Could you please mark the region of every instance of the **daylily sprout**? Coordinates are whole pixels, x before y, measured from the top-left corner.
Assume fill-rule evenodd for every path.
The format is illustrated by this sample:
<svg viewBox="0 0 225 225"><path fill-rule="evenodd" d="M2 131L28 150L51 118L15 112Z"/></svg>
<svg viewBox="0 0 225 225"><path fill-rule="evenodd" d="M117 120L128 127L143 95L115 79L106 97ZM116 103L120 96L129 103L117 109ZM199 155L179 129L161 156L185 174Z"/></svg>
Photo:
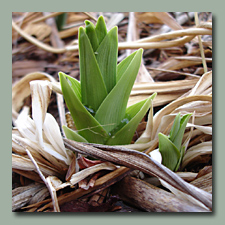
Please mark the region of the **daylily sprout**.
<svg viewBox="0 0 225 225"><path fill-rule="evenodd" d="M162 164L174 171L177 171L183 158L185 151L185 146L182 146L182 141L186 126L192 114L187 114L181 117L179 112L175 118L174 122L169 135L167 136L161 133L158 134L159 140L159 150L162 156Z"/></svg>
<svg viewBox="0 0 225 225"><path fill-rule="evenodd" d="M74 122L76 129L75 131L65 126L63 128L67 138L80 142L86 142L110 145L117 145L130 144L138 125L147 112L151 105L151 101L156 96L156 92L148 98L129 107L127 105L129 97L140 67L143 49L140 49L134 52L117 65L118 49L118 28L114 27L108 32L106 26L103 16L99 16L96 26L91 21L85 21L85 28L80 27L78 36L79 46L80 81L67 75L63 72L59 72L59 76L63 95Z"/></svg>

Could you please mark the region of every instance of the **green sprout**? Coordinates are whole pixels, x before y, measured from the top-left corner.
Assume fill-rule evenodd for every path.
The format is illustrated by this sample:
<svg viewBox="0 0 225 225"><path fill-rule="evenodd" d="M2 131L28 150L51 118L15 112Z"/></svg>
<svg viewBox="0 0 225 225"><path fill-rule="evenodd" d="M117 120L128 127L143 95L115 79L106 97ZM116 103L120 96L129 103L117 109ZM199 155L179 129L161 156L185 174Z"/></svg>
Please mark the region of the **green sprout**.
<svg viewBox="0 0 225 225"><path fill-rule="evenodd" d="M162 164L164 165L173 171L177 171L183 158L185 151L185 146L182 146L182 141L186 126L192 114L187 114L181 117L179 112L175 118L174 122L169 135L167 136L161 133L158 134L159 142L159 150L162 156Z"/></svg>
<svg viewBox="0 0 225 225"><path fill-rule="evenodd" d="M55 17L55 20L58 31L64 30L63 29L63 28L66 23L67 17L67 13L63 13Z"/></svg>
<svg viewBox="0 0 225 225"><path fill-rule="evenodd" d="M67 75L63 72L59 72L59 77L62 91L65 101L73 119L77 131L75 131L65 126L63 128L67 138L77 141L111 145L130 144L133 136L138 125L150 107L151 101L156 96L156 92L150 97L127 108L128 99L140 67L143 49L140 49L134 52L117 65L118 49L118 28L114 27L108 32L106 26L103 16L99 16L96 26L90 21L85 21L85 28L80 27L78 37L79 47L80 81Z"/></svg>

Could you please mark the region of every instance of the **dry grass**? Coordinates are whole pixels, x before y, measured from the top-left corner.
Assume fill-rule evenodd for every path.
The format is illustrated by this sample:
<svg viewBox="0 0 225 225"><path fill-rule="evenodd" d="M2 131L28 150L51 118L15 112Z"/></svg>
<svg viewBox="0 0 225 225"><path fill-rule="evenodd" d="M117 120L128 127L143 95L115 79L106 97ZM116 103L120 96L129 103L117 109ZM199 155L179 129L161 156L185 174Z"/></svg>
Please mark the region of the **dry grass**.
<svg viewBox="0 0 225 225"><path fill-rule="evenodd" d="M118 187L122 186L126 191L128 179L122 179L130 174L143 180L131 180L137 187L143 189L146 197L150 191L154 191L154 201L146 200L142 203L135 189L130 189L130 194L137 195L134 207L147 211L212 211L212 173L208 168L212 168L212 32L211 13L156 13L150 12L146 13L68 13L66 27L61 31L57 30L53 18L63 12L52 13L28 12L26 13L13 13L12 29L13 57L12 118L14 126L12 133L12 163L13 171L20 177L19 186L13 190L13 211L60 211L65 209L72 200L86 207L85 209L103 211L102 205L109 211L119 210L113 205L107 205L113 194L117 194L126 202L131 203L131 196L125 192L118 193ZM124 146L114 146L82 145L65 140L61 127L66 124L66 110L58 81L57 72L61 70L79 79L77 34L79 26L84 25L83 21L88 18L94 22L100 14L105 16L108 28L117 25L119 29L119 62L136 48L144 48L143 61L135 84L132 90L128 104L131 105L157 92L157 96L154 100L150 111L142 121L131 144ZM158 136L159 131L168 135L175 117L180 111L181 115L188 113L193 113L186 130L183 141L187 149L180 168L177 173L170 171L157 162ZM26 65L32 73L26 73L26 68L18 66L18 61L28 60ZM156 204L166 194L171 194L171 198L167 200L162 204ZM98 161L86 160L86 154L99 159ZM184 202L181 206L175 207L180 198ZM38 60L32 60L32 54L38 56ZM51 61L40 64L47 58ZM32 101L26 103L30 95ZM132 169L138 173L131 173ZM28 64L31 59L33 64ZM100 199L99 193L103 194Z"/></svg>

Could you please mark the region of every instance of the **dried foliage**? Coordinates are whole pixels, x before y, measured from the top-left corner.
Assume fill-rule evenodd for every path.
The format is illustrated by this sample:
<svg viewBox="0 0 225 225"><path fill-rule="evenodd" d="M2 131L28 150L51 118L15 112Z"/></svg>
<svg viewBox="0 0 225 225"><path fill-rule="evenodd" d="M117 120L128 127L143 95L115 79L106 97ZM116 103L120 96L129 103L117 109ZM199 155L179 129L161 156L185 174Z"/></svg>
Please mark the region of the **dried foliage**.
<svg viewBox="0 0 225 225"><path fill-rule="evenodd" d="M42 212L87 212L126 211L125 203L133 206L128 211L173 212L212 212L212 13L204 12L200 13L132 12L128 13L74 12L44 12L12 12L12 31L12 78L13 82L12 93L12 166L13 174L12 211ZM103 15L108 29L118 25L119 42L118 63L137 49L142 47L144 51L140 69L128 102L128 107L144 99L157 92L157 97L153 100L150 110L139 125L130 145L118 146L107 146L95 144L79 143L66 139L62 128L65 124L72 128L74 123L68 123L70 116L67 112L58 80L58 72L62 71L79 80L78 33L78 28L85 25L83 21L87 19L95 23L99 15ZM183 138L183 144L185 148L185 153L177 173L173 172L161 164L161 156L158 150L158 133L168 135L172 126L174 119L178 113L182 115L192 113ZM58 22L60 18L66 22L62 25Z"/></svg>

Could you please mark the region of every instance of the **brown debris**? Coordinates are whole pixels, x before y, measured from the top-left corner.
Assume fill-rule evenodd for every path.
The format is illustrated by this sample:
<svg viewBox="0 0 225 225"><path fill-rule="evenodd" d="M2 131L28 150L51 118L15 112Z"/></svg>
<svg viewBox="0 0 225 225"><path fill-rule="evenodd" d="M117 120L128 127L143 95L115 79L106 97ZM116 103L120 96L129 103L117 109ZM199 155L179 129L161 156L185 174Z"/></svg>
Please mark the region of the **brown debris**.
<svg viewBox="0 0 225 225"><path fill-rule="evenodd" d="M112 196L104 203L100 203L95 205L79 200L75 200L68 202L64 204L60 207L61 212L107 212L114 211L115 209L114 207L116 202L118 201L118 198L114 196ZM119 209L117 208L116 208L117 210Z"/></svg>
<svg viewBox="0 0 225 225"><path fill-rule="evenodd" d="M13 62L12 67L12 77L21 77L25 75L23 74L27 74L35 71L39 71L44 72L46 67L47 67L48 63L45 61L26 60L21 61L17 61Z"/></svg>
<svg viewBox="0 0 225 225"><path fill-rule="evenodd" d="M114 193L118 194L125 202L149 212L207 212L208 210L199 207L186 201L176 197L176 196L152 185L141 180L133 177L127 176L121 181L114 185Z"/></svg>
<svg viewBox="0 0 225 225"><path fill-rule="evenodd" d="M168 104L175 102L192 91L198 81L205 73L202 53L204 52L208 72L212 70L212 40L211 29L212 13L204 12L198 13L201 29L208 35L201 35L203 52L200 48L200 42L196 35L178 36L165 36L177 31L188 30L199 31L194 20L194 13L176 12L130 12L113 13L91 12L68 12L66 23L60 31L56 29L55 17L64 12L12 12L12 18L16 25L12 29L12 85L18 82L20 87L13 95L13 121L25 104L31 108L29 82L34 79L49 79L46 74L58 81L58 72L62 71L79 80L79 57L77 43L78 27L84 25L84 20L89 19L94 23L99 15L104 15L107 26L117 25L119 33L119 62L137 46L142 43L144 47L144 51L142 63L138 78L129 101L130 105L147 97L157 89L158 94L153 103L155 113ZM57 191L58 211L65 212L134 212L139 211L162 212L191 212L196 211L200 212L208 210L177 197L170 192L135 178L128 176L133 167L138 167L127 160L124 152L120 153L110 149L107 154L100 155L108 151L99 147L100 146L88 146L99 149L99 154L94 156L99 160L90 160L85 157L74 158L71 164L63 171L57 172L57 168L45 159L41 161L44 165L38 163L39 167L46 170L46 179L49 174L53 174L62 182L68 181L76 171L76 160L82 170L107 161L113 161L117 166L119 162L128 167L121 167L113 171L99 171L80 181L78 185ZM13 205L13 211L25 211L29 212L40 211L49 212L54 211L54 206L48 192L41 179L35 171L29 171L13 168L13 173L18 176L13 176L13 198L18 197L19 201ZM211 194L212 190L212 156L209 154L197 157L181 171L179 176L188 183ZM64 113L59 110L64 109L63 98L59 106L59 97L52 94L48 110L56 119L59 124L66 124ZM189 144L189 148L202 142L213 140L211 135L194 129L192 137ZM142 135L148 125L144 119L138 127L133 139L133 143ZM23 159L24 162L31 163L25 154L13 149L15 154L14 159ZM155 138L151 146L146 146L148 153L158 147L158 142ZM32 43L14 28L17 27L35 41ZM37 190L32 187L34 181L44 188ZM172 124L165 123L163 131L168 132ZM19 82L23 77L26 81L25 85ZM158 119L161 120L168 112L163 115L159 114ZM207 96L212 87L207 87ZM149 163L145 172L149 173ZM184 173L192 172L191 177ZM164 35L164 39L160 40L160 35ZM156 120L157 130L160 124ZM134 205L128 207L125 202ZM110 187L114 184L113 193ZM145 38L151 40L145 43ZM144 89L134 89L138 86ZM151 85L146 88L146 83ZM156 135L155 129L152 134ZM204 95L203 91L200 95Z"/></svg>

